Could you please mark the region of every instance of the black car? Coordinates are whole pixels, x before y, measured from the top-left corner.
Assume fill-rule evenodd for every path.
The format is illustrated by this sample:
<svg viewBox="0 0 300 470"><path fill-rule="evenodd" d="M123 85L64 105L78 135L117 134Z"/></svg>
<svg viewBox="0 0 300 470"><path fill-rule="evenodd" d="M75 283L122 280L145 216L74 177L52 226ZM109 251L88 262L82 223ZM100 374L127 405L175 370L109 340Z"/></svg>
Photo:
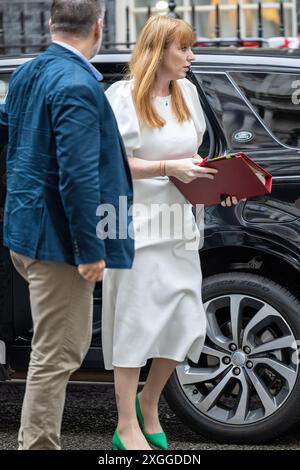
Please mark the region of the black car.
<svg viewBox="0 0 300 470"><path fill-rule="evenodd" d="M273 174L272 194L239 202L237 206L229 208L214 206L205 209L205 239L200 254L204 279L203 296L207 314L208 328L206 342L198 364L187 361L179 365L165 388L165 396L171 408L185 423L198 433L219 441L252 443L267 441L283 432L300 419L300 373L298 351L300 335L300 51L240 50L197 50L191 80L196 81L207 122L207 131L199 153L211 157L229 152L243 151ZM29 358L32 326L27 285L13 268L6 248L0 242L0 359L2 380L8 378L12 369L19 373L26 370ZM94 331L92 344L81 370L82 376L90 379L100 372L102 380L111 380L111 374L104 371L101 346L101 285L96 285L94 299ZM123 77L129 57L128 53L107 53L96 57L93 62L104 76L104 88ZM15 59L0 59L0 94L4 99L10 75L15 68L30 57ZM1 223L5 196L5 148L0 163L1 176L0 181Z"/></svg>

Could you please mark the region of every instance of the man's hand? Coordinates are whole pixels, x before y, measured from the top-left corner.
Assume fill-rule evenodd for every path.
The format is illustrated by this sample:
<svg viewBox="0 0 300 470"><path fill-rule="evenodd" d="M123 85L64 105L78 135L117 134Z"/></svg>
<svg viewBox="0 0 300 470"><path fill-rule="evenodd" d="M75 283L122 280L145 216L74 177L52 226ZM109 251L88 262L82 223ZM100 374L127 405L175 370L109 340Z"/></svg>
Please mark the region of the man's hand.
<svg viewBox="0 0 300 470"><path fill-rule="evenodd" d="M78 265L78 271L81 276L86 280L90 282L96 282L101 281L103 277L103 273L106 266L104 259L96 262L87 264L82 264Z"/></svg>

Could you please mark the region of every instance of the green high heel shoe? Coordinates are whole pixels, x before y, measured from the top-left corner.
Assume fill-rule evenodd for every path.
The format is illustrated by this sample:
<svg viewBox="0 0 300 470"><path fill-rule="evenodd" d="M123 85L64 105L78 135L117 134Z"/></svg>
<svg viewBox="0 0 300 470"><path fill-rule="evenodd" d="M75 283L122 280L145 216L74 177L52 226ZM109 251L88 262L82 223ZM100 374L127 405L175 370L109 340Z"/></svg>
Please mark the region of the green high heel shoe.
<svg viewBox="0 0 300 470"><path fill-rule="evenodd" d="M117 430L116 430L113 436L112 441L113 450L127 450L127 449L122 442L118 434Z"/></svg>
<svg viewBox="0 0 300 470"><path fill-rule="evenodd" d="M140 406L138 394L136 396L136 411L138 420L142 431L147 441L152 444L159 449L168 450L168 443L166 435L164 432L157 433L153 433L149 434L144 432L144 420Z"/></svg>

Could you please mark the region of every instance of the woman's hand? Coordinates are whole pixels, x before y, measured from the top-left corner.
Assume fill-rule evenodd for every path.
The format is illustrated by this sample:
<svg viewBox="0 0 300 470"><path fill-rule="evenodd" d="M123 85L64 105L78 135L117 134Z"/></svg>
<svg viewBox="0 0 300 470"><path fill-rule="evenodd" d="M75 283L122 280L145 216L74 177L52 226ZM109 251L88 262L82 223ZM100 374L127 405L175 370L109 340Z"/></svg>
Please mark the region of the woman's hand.
<svg viewBox="0 0 300 470"><path fill-rule="evenodd" d="M222 200L220 204L224 207L231 207L232 205L236 205L238 203L238 199L234 196L228 196L223 200ZM240 200L242 201L246 201L246 199L244 198Z"/></svg>
<svg viewBox="0 0 300 470"><path fill-rule="evenodd" d="M197 155L197 158L190 158L175 160L166 160L166 176L173 176L185 183L189 183L197 178L205 178L213 180L214 178L214 174L218 173L218 170L204 167L200 167L199 164L203 159Z"/></svg>
<svg viewBox="0 0 300 470"><path fill-rule="evenodd" d="M237 198L234 196L227 196L229 197L225 197L227 198L221 201L221 205L224 207L231 207L232 205L236 205L238 202Z"/></svg>

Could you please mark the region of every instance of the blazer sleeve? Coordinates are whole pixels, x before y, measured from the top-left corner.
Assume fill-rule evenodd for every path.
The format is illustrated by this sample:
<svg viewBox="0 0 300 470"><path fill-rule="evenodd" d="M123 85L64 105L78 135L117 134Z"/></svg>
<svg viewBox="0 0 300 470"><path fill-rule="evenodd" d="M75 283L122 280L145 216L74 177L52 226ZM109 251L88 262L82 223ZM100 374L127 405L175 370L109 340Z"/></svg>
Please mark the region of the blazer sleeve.
<svg viewBox="0 0 300 470"><path fill-rule="evenodd" d="M128 158L134 156L135 150L139 149L141 145L140 127L132 95L132 80L127 81L123 80L115 83L109 87L105 93L113 110L118 124L119 130L123 140Z"/></svg>
<svg viewBox="0 0 300 470"><path fill-rule="evenodd" d="M59 189L66 216L68 220L73 244L75 263L78 264L95 262L105 258L105 248L104 241L97 237L96 230L98 221L96 214L98 206L101 202L100 183L100 165L101 139L98 104L93 90L87 84L67 86L58 92L54 93L51 102L51 115L56 147L56 152L59 170Z"/></svg>
<svg viewBox="0 0 300 470"><path fill-rule="evenodd" d="M6 110L5 104L1 104L0 107L0 147L2 147L8 144L8 116Z"/></svg>

